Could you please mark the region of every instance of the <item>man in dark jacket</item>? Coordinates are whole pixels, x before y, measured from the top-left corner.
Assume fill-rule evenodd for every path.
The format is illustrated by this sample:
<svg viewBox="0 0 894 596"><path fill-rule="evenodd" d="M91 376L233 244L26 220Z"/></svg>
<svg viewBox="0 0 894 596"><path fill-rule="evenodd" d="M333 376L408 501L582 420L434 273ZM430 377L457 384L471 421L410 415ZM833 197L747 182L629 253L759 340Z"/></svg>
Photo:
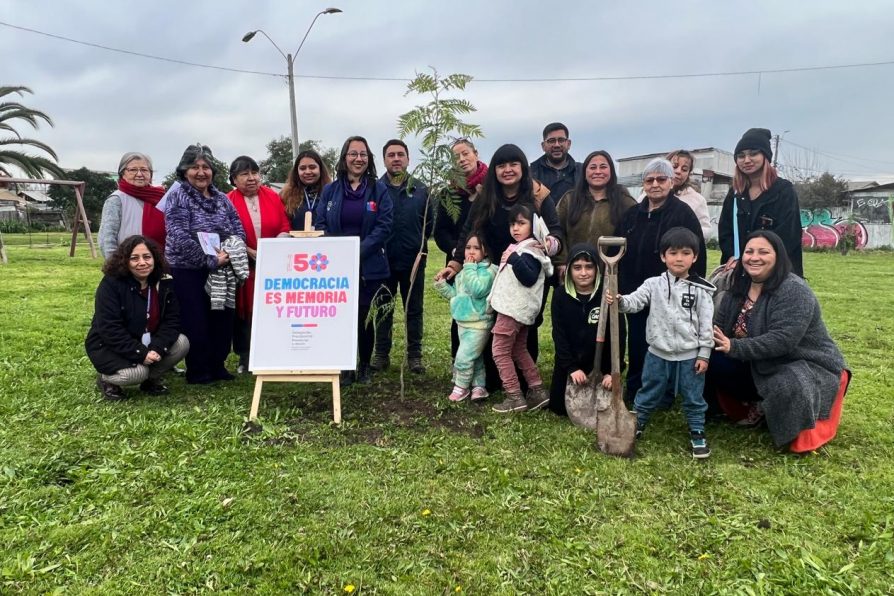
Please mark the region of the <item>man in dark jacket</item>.
<svg viewBox="0 0 894 596"><path fill-rule="evenodd" d="M389 262L390 276L385 283L391 299L395 299L399 288L407 322L407 348L408 364L412 373L421 374L425 372L422 357L424 274L427 252L427 242L432 232L435 205L430 199L427 188L420 182L408 174L409 157L407 145L401 140L391 139L385 145L382 152L387 173L380 179L386 186L393 203L393 224L391 234L386 244L386 254ZM371 364L373 370L386 370L390 365L390 354L393 332L393 309L389 306L377 317L375 351Z"/></svg>
<svg viewBox="0 0 894 596"><path fill-rule="evenodd" d="M542 156L531 163L531 174L533 178L549 188L552 199L557 205L566 192L573 189L578 178L581 174L581 165L570 156L569 151L572 144L567 127L563 123L555 122L549 124L544 128L541 146L544 152Z"/></svg>

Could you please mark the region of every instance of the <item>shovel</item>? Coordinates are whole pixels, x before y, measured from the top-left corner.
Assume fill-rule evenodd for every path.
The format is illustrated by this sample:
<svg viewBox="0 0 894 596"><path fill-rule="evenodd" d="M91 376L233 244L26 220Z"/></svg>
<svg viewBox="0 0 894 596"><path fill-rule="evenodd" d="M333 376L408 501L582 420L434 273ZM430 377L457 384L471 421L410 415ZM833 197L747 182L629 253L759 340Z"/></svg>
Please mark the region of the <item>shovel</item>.
<svg viewBox="0 0 894 596"><path fill-rule="evenodd" d="M611 359L612 393L608 407L599 413L597 420L598 449L607 454L625 457L632 457L634 453L636 425L636 416L627 409L623 401L621 384L619 347L619 319L618 300L613 300L610 306L611 326ZM626 248L626 239L619 237L601 237L598 241L598 253L605 266L605 285L603 295L609 291L611 296L616 297L618 292L617 264L624 255ZM618 255L608 256L604 251L604 247L618 247Z"/></svg>
<svg viewBox="0 0 894 596"><path fill-rule="evenodd" d="M575 425L593 430L597 430L597 421L599 413L607 408L612 394L601 385L602 375L600 371L605 338L605 331L607 312L607 305L605 301L606 291L606 285L603 281L603 289L599 320L597 326L596 348L592 372L588 376L586 382L580 385L575 384L569 375L566 386L565 399L566 410L569 418Z"/></svg>

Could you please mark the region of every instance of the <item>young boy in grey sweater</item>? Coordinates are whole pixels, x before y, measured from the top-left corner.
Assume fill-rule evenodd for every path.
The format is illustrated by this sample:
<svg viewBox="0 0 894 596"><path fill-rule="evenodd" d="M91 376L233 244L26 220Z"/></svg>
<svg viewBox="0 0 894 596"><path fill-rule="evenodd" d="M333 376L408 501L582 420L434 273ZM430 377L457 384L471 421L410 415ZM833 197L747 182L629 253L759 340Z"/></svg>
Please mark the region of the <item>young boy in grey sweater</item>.
<svg viewBox="0 0 894 596"><path fill-rule="evenodd" d="M676 394L682 394L683 411L688 421L693 458L706 458L711 454L703 431L707 405L703 397L704 381L711 351L714 345L712 333L713 306L712 295L716 288L710 283L689 271L698 257L699 241L694 232L682 227L673 227L660 238L659 248L662 260L669 268L662 275L650 278L631 294L617 296L620 312L638 312L649 306L646 334L649 347L642 373L643 383L634 400L637 417L637 439L641 436L651 416L669 388ZM607 296L607 303L613 302L612 296Z"/></svg>

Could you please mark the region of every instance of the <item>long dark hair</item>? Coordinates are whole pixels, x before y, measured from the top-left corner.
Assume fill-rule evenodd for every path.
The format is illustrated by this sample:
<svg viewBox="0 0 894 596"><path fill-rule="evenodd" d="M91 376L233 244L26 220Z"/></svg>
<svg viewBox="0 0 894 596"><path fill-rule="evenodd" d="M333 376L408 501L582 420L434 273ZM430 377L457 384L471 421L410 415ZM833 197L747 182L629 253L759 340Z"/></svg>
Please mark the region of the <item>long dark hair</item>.
<svg viewBox="0 0 894 596"><path fill-rule="evenodd" d="M315 150L304 150L298 154L288 175L287 180L280 193L286 211L290 217L294 215L298 208L303 204L305 198L304 191L319 195L323 187L331 182L331 177L320 155ZM299 162L305 158L310 158L317 164L320 171L320 180L312 187L307 187L301 182L298 170Z"/></svg>
<svg viewBox="0 0 894 596"><path fill-rule="evenodd" d="M769 243L776 254L776 263L767 280L763 282L763 292L769 294L776 290L789 275L792 270L792 265L782 240L776 233L768 230L756 230L747 236L746 244L754 238L764 238ZM735 267L733 275L734 282L730 291L735 295L741 297L746 296L752 282L751 277L745 272L743 263L744 253L739 259Z"/></svg>
<svg viewBox="0 0 894 596"><path fill-rule="evenodd" d="M126 238L107 259L104 264L102 270L107 275L121 279L132 277L129 267L130 256L139 244L145 244L153 257L154 267L147 280L149 285L155 285L168 268L163 252L155 241L142 235L133 235Z"/></svg>
<svg viewBox="0 0 894 596"><path fill-rule="evenodd" d="M573 226L577 224L583 214L593 207L593 200L589 190L589 186L586 177L586 168L595 157L602 156L608 163L610 171L610 178L606 190L606 198L610 206L610 219L612 226L617 226L630 205L626 205L623 199L631 197L626 189L618 183L617 175L611 155L607 151L599 150L590 153L582 164L582 172L572 191L571 200L569 207L569 224Z"/></svg>
<svg viewBox="0 0 894 596"><path fill-rule="evenodd" d="M473 221L473 228L485 229L488 223L493 217L498 206L505 197L502 184L498 181L496 173L496 166L517 161L521 164L522 171L520 183L516 201L534 201L533 190L533 183L530 173L528 161L523 151L517 146L513 144L504 144L496 150L491 160L481 193L475 202L476 206L475 211L476 215Z"/></svg>
<svg viewBox="0 0 894 596"><path fill-rule="evenodd" d="M345 141L341 149L338 161L336 165L336 178L347 180L348 174L346 160L349 147L352 142L361 142L365 145L365 150L368 156L368 163L365 175L374 183L377 179L376 167L373 154L366 139L361 136L350 136Z"/></svg>

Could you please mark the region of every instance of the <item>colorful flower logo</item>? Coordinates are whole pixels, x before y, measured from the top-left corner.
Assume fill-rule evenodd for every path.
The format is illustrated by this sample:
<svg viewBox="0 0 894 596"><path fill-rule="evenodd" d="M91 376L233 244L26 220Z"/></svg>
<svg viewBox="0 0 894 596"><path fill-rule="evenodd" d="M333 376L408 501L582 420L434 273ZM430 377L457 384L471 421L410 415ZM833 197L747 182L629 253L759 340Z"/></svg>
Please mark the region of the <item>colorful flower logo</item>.
<svg viewBox="0 0 894 596"><path fill-rule="evenodd" d="M314 254L309 261L310 268L316 272L320 272L326 269L329 263L328 259L326 255L319 253Z"/></svg>

